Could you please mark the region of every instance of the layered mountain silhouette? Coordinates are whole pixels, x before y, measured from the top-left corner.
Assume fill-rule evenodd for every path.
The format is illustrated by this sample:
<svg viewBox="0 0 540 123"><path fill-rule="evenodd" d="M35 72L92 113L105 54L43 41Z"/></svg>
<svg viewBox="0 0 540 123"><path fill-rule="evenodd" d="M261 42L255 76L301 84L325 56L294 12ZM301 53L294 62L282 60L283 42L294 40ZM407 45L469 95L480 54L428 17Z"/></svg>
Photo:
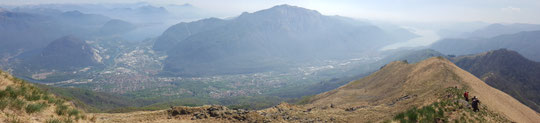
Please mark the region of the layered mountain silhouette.
<svg viewBox="0 0 540 123"><path fill-rule="evenodd" d="M478 54L457 57L452 59L455 64L461 68L473 74L493 87L505 92L512 96L526 105L537 111L540 111L540 98L538 94L540 93L540 63L529 60L525 58L518 53L517 52L505 49L499 49L501 50L496 50Z"/></svg>
<svg viewBox="0 0 540 123"><path fill-rule="evenodd" d="M23 13L11 12L4 9L0 14L0 31L1 43L0 50L3 54L14 53L22 49L30 49L39 47L44 46L48 43L47 40L53 40L63 34L63 32L54 31L48 29L54 29L52 28L58 25L54 24L46 24L48 20L43 17L35 15Z"/></svg>
<svg viewBox="0 0 540 123"><path fill-rule="evenodd" d="M259 71L280 66L284 63L302 62L319 59L347 58L374 50L389 44L405 40L402 35L392 35L377 27L366 23L357 22L355 23L342 17L332 16L325 16L316 11L288 5L282 5L251 13L244 13L234 19L226 20L212 18L189 23L181 23L171 27L160 36L153 46L154 50L167 51L168 57L164 62L165 66L165 71L185 75L240 73Z"/></svg>
<svg viewBox="0 0 540 123"><path fill-rule="evenodd" d="M519 52L521 54L527 58L536 61L540 61L540 49L537 47L540 47L540 31L528 31L512 34L502 35L490 38L468 39L446 39L440 40L431 45L431 48L446 54L462 55L473 54L479 53L491 50L495 50L505 48Z"/></svg>
<svg viewBox="0 0 540 123"><path fill-rule="evenodd" d="M37 14L21 12L4 11L0 13L0 43L3 43L0 46L0 57L12 57L21 53L21 52L34 51L45 47L54 40L67 35L73 35L82 38L86 38L92 35L108 21L111 20L107 17L93 14L87 14L77 11L73 11L58 13L50 12L50 14Z"/></svg>
<svg viewBox="0 0 540 123"><path fill-rule="evenodd" d="M32 56L24 60L23 66L28 67L32 70L43 69L68 70L78 69L86 67L100 65L101 59L96 53L92 47L84 41L80 39L73 36L66 36L59 39L55 40L48 45L38 54Z"/></svg>
<svg viewBox="0 0 540 123"><path fill-rule="evenodd" d="M512 34L521 32L526 31L533 31L540 30L540 25L534 24L517 23L511 24L505 24L495 23L469 33L464 34L464 37L475 38L489 38L501 35L508 34Z"/></svg>
<svg viewBox="0 0 540 123"><path fill-rule="evenodd" d="M164 19L168 19L167 17L171 16L169 12L166 8L154 6L149 4L146 4L138 7L136 7L114 8L107 11L91 10L89 11L96 11L99 13L113 17L119 19L125 20L129 20L133 22L139 22L143 23L150 22L160 22ZM148 19L150 18L155 18L153 19Z"/></svg>
<svg viewBox="0 0 540 123"><path fill-rule="evenodd" d="M104 35L114 35L126 33L130 31L132 31L137 28L134 24L125 21L114 19L113 19L104 24L99 30L99 34Z"/></svg>

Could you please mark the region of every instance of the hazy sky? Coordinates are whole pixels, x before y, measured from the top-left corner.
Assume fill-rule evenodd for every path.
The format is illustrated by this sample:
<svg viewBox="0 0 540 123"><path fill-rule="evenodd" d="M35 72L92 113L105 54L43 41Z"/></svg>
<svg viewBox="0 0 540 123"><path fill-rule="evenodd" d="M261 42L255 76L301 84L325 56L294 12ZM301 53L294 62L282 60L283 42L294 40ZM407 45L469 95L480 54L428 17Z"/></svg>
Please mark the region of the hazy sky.
<svg viewBox="0 0 540 123"><path fill-rule="evenodd" d="M504 22L509 23L513 22L534 23L540 23L540 0L0 0L0 4L17 4L64 3L110 3L111 1L123 3L127 2L131 3L138 2L149 2L155 4L180 4L189 3L197 7L210 10L232 16L238 15L242 12L246 11L251 12L281 4L288 4L317 10L322 13L328 15L339 15L357 18L398 21L474 21L497 22Z"/></svg>

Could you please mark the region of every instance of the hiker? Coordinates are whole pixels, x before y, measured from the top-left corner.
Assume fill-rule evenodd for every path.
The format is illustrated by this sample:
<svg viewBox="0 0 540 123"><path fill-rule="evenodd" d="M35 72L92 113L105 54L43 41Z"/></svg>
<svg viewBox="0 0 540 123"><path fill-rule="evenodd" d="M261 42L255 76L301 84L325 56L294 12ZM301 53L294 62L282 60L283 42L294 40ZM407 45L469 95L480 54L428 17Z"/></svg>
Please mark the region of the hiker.
<svg viewBox="0 0 540 123"><path fill-rule="evenodd" d="M479 111L479 105L480 101L479 100L475 95L472 99L472 103L473 111L475 112Z"/></svg>
<svg viewBox="0 0 540 123"><path fill-rule="evenodd" d="M464 95L465 100L468 102L469 102L468 96L469 94L469 92L465 92Z"/></svg>

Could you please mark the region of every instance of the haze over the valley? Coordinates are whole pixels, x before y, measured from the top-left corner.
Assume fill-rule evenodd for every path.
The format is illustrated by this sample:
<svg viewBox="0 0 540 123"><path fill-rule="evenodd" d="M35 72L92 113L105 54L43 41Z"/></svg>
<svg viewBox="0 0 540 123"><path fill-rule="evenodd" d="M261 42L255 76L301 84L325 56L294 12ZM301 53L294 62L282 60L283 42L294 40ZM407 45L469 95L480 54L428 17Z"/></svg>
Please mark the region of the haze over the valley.
<svg viewBox="0 0 540 123"><path fill-rule="evenodd" d="M379 0L375 1L361 0L334 0L330 1L324 0L231 0L225 1L203 0L116 0L114 1L106 0L19 0L15 1L11 0L0 0L0 5L12 6L25 5L50 4L106 4L135 3L146 2L156 6L189 4L206 11L206 15L197 18L215 17L226 18L237 16L241 12L252 12L277 5L286 4L297 6L318 11L326 15L336 15L349 17L361 20L369 20L384 24L393 24L404 27L421 36L407 42L394 44L383 49L393 49L401 47L409 47L426 46L444 37L436 34L440 31L450 31L457 33L469 32L491 23L525 23L536 24L540 23L540 16L536 16L538 11L540 11L540 1L532 0L444 0L433 1L431 0ZM194 18L189 19L177 19L169 21L166 25L170 25L175 22L197 20ZM454 28L459 24L460 28Z"/></svg>
<svg viewBox="0 0 540 123"><path fill-rule="evenodd" d="M297 0L0 0L0 122L182 122L522 122L526 123L540 121L540 17L540 0Z"/></svg>

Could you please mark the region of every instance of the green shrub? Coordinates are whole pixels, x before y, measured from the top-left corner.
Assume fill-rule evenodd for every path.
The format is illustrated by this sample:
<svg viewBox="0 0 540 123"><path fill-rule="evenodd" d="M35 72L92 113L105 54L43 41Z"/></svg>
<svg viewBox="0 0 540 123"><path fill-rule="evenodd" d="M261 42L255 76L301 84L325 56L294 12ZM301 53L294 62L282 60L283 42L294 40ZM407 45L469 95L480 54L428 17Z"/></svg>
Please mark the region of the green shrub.
<svg viewBox="0 0 540 123"><path fill-rule="evenodd" d="M435 117L440 118L444 117L444 110L441 108L439 108L437 113Z"/></svg>
<svg viewBox="0 0 540 123"><path fill-rule="evenodd" d="M395 120L404 119L405 116L404 113L400 113L394 117Z"/></svg>
<svg viewBox="0 0 540 123"><path fill-rule="evenodd" d="M51 98L48 94L44 94L40 97L44 100L48 100L47 101ZM51 103L50 101L49 103Z"/></svg>
<svg viewBox="0 0 540 123"><path fill-rule="evenodd" d="M57 105L63 105L64 104L64 100L60 99L55 99L54 101L55 105L59 106Z"/></svg>
<svg viewBox="0 0 540 123"><path fill-rule="evenodd" d="M0 90L0 99L1 99L5 98L9 96L7 91L3 90Z"/></svg>
<svg viewBox="0 0 540 123"><path fill-rule="evenodd" d="M420 111L419 109L419 111L422 116L424 119L421 120L424 121L434 121L435 114L436 112L434 108L430 105L428 106L423 107Z"/></svg>
<svg viewBox="0 0 540 123"><path fill-rule="evenodd" d="M5 90L7 94L12 99L16 99L18 96L15 89L13 87L9 86L7 86Z"/></svg>
<svg viewBox="0 0 540 123"><path fill-rule="evenodd" d="M80 111L76 109L72 109L68 111L68 115L71 116L78 116L79 112Z"/></svg>
<svg viewBox="0 0 540 123"><path fill-rule="evenodd" d="M19 89L15 91L15 95L17 96L21 96L25 95L28 89L26 86L21 85L21 87L19 87Z"/></svg>
<svg viewBox="0 0 540 123"><path fill-rule="evenodd" d="M43 103L38 103L40 104L31 104L27 105L25 109L27 113L32 114L30 113L41 112L39 111L43 110L43 108L47 107L47 104Z"/></svg>
<svg viewBox="0 0 540 123"><path fill-rule="evenodd" d="M394 117L394 120L397 120L401 122L402 123L406 123L405 116L405 114L404 113L400 113Z"/></svg>
<svg viewBox="0 0 540 123"><path fill-rule="evenodd" d="M1 111L7 107L9 103L9 100L4 99L0 99L0 111Z"/></svg>
<svg viewBox="0 0 540 123"><path fill-rule="evenodd" d="M41 99L41 95L37 93L32 92L34 93L25 95L25 99L29 101L33 101L40 100Z"/></svg>
<svg viewBox="0 0 540 123"><path fill-rule="evenodd" d="M47 100L48 103L55 103L56 102L55 98L49 97Z"/></svg>
<svg viewBox="0 0 540 123"><path fill-rule="evenodd" d="M63 115L66 114L68 107L64 105L57 105L56 110L55 108L55 113L59 115Z"/></svg>
<svg viewBox="0 0 540 123"><path fill-rule="evenodd" d="M18 99L13 100L15 101L11 101L11 106L13 109L20 110L23 108L26 103L24 100Z"/></svg>
<svg viewBox="0 0 540 123"><path fill-rule="evenodd" d="M60 120L56 119L50 119L45 122L47 123L62 123Z"/></svg>
<svg viewBox="0 0 540 123"><path fill-rule="evenodd" d="M407 111L406 114L407 117L409 121L414 122L416 122L418 119L418 115L416 111L416 108L414 108L412 109Z"/></svg>
<svg viewBox="0 0 540 123"><path fill-rule="evenodd" d="M68 118L64 120L64 123L73 123L73 120L70 118Z"/></svg>

